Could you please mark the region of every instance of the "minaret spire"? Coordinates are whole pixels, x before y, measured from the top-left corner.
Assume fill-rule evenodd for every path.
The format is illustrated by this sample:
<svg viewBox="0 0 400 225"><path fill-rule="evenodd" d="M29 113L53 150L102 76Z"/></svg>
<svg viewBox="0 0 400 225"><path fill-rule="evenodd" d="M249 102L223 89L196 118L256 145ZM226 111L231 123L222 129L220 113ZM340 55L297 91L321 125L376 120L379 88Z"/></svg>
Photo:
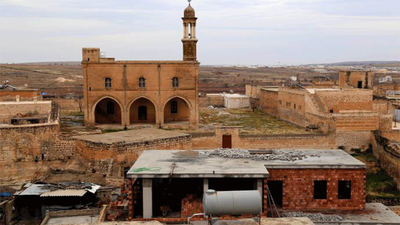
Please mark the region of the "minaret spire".
<svg viewBox="0 0 400 225"><path fill-rule="evenodd" d="M184 30L184 35L182 40L183 44L183 60L186 61L197 61L197 41L198 41L196 37L196 23L197 19L195 16L195 11L191 5L191 0L188 0L189 5L184 11L184 17L182 18L183 22Z"/></svg>

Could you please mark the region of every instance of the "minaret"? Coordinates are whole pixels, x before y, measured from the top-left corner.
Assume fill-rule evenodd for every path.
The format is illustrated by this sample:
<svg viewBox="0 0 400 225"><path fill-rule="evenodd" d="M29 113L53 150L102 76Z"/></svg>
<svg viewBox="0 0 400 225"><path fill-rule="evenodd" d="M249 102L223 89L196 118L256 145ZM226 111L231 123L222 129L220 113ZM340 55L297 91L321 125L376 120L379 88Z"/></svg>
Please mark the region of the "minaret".
<svg viewBox="0 0 400 225"><path fill-rule="evenodd" d="M191 0L187 0L189 1L189 5L184 11L184 17L182 18L184 27L184 35L182 40L183 44L183 60L186 61L197 61L197 43L198 41L196 37L196 22L197 18L195 16L195 11L191 6L190 4Z"/></svg>

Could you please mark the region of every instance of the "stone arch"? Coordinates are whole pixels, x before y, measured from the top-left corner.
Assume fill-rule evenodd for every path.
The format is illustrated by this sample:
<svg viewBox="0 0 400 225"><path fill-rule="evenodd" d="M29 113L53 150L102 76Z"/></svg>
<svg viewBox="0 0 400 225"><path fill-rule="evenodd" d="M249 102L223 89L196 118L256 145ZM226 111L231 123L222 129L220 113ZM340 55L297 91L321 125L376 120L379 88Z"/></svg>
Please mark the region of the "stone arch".
<svg viewBox="0 0 400 225"><path fill-rule="evenodd" d="M184 98L180 96L173 96L167 100L163 107L164 113L163 112L164 118L164 123L177 122L185 121L189 122L190 120L191 115L192 111L192 107L189 101L188 101ZM174 111L174 107L173 107L176 103L176 111Z"/></svg>
<svg viewBox="0 0 400 225"><path fill-rule="evenodd" d="M94 122L97 124L121 124L123 120L122 118L123 114L123 108L120 102L118 101L114 98L110 96L106 96L101 98L100 98L93 107L93 114Z"/></svg>
<svg viewBox="0 0 400 225"><path fill-rule="evenodd" d="M129 105L128 110L128 116L130 123L130 124L141 123L156 123L158 112L157 114L156 104L149 98L145 96L140 96L132 101ZM139 114L139 110L142 114L140 115ZM146 112L146 115L142 115L145 112Z"/></svg>

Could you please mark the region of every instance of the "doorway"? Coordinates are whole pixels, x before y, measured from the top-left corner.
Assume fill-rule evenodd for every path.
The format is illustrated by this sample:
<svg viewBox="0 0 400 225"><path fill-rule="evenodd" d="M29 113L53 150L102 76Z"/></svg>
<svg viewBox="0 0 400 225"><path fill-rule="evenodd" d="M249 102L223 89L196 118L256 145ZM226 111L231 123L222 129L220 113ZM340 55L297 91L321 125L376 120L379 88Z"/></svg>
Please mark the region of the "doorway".
<svg viewBox="0 0 400 225"><path fill-rule="evenodd" d="M358 81L358 88L361 89L362 89L362 84L363 82L362 81Z"/></svg>
<svg viewBox="0 0 400 225"><path fill-rule="evenodd" d="M276 206L281 208L283 203L283 181L269 181L267 182L270 193L276 205Z"/></svg>
<svg viewBox="0 0 400 225"><path fill-rule="evenodd" d="M147 120L147 107L145 106L140 106L138 109L138 114L139 120Z"/></svg>
<svg viewBox="0 0 400 225"><path fill-rule="evenodd" d="M222 148L232 148L232 137L229 133L229 135L223 135L222 146Z"/></svg>

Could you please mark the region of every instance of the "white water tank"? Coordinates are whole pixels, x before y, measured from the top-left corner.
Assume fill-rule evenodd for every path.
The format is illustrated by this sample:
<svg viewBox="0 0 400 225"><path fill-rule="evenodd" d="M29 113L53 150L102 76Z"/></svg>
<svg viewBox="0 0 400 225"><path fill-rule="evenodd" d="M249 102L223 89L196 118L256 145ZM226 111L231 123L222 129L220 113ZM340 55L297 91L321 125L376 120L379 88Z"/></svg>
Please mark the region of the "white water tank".
<svg viewBox="0 0 400 225"><path fill-rule="evenodd" d="M234 215L252 214L254 215L262 213L262 199L259 191L255 190L247 191L223 191L207 190L203 197L203 207L205 215Z"/></svg>

